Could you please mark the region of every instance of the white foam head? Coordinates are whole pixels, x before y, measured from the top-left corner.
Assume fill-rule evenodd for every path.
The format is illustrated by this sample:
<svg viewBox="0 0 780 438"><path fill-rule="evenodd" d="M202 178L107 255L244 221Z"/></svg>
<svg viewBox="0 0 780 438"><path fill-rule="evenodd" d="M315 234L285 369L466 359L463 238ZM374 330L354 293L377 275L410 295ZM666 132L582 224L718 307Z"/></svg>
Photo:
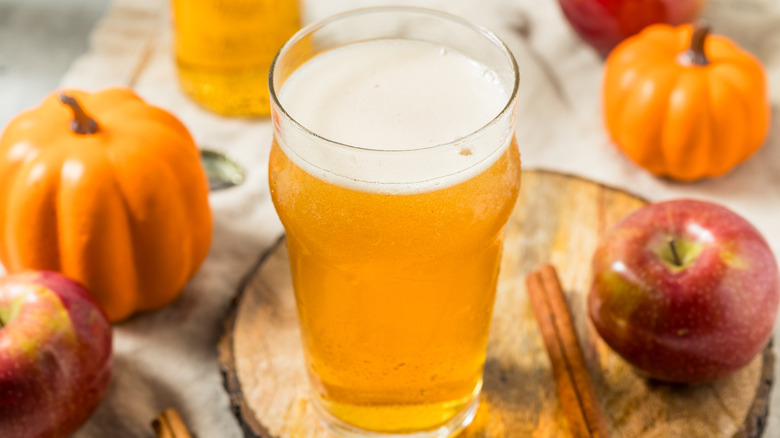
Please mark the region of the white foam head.
<svg viewBox="0 0 780 438"><path fill-rule="evenodd" d="M391 38L375 39L342 45L318 54L291 73L278 90L278 101L285 114L297 122L296 129L278 129L275 134L278 142L288 156L307 172L328 182L361 191L396 193L411 193L443 188L471 178L489 167L503 152L512 139L514 127L513 85L488 66L448 46L420 40Z"/></svg>

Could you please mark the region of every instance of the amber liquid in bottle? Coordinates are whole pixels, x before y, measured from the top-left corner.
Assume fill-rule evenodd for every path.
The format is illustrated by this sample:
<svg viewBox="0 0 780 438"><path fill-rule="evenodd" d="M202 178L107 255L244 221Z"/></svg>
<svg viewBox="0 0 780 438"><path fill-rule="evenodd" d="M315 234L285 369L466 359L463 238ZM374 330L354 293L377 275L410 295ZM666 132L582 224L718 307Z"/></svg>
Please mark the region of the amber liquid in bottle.
<svg viewBox="0 0 780 438"><path fill-rule="evenodd" d="M216 113L229 116L264 116L270 113L268 85L267 81L270 65L277 51L300 27L300 16L297 2L293 0L172 0L172 9L177 73L183 91L202 106Z"/></svg>

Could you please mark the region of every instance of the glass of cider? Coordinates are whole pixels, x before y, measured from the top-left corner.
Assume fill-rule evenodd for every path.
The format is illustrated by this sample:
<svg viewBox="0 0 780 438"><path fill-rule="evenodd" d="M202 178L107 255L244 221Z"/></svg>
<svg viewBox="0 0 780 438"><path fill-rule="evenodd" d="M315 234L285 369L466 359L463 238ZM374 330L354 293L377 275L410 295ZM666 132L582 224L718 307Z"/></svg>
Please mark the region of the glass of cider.
<svg viewBox="0 0 780 438"><path fill-rule="evenodd" d="M343 437L448 437L469 424L477 408L505 226L519 194L520 156L514 134L519 78L516 62L507 47L489 31L456 17L427 9L390 7L355 10L311 24L292 37L277 54L269 78L274 136L269 163L269 184L275 208L285 228L301 333L314 402L331 430Z"/></svg>
<svg viewBox="0 0 780 438"><path fill-rule="evenodd" d="M267 82L270 65L276 52L300 27L298 0L171 0L171 6L176 66L179 83L184 93L205 108L220 115L243 117L269 116L270 110Z"/></svg>

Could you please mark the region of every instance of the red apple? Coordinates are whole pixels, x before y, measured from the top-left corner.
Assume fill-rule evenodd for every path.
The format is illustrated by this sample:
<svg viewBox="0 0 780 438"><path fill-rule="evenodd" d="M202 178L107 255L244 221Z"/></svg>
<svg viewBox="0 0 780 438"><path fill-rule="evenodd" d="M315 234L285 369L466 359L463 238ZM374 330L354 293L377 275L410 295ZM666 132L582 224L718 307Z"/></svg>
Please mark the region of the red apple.
<svg viewBox="0 0 780 438"><path fill-rule="evenodd" d="M112 359L112 340L111 327L105 316L82 286L59 273L31 271L0 278L0 435L5 438L57 438L69 436L87 420L104 396L110 383Z"/></svg>
<svg viewBox="0 0 780 438"><path fill-rule="evenodd" d="M776 318L780 296L780 276L777 261L764 238L750 223L727 208L708 202L682 199L648 205L629 215L616 225L600 244L593 258L593 285L588 297L588 311L595 328L609 346L648 377L670 382L699 383L720 379L740 369L759 353L769 340Z"/></svg>
<svg viewBox="0 0 780 438"><path fill-rule="evenodd" d="M559 0L559 4L566 19L583 40L592 46L604 57L619 43L626 38L637 33L650 24L663 23L674 25L678 25L696 20L707 0Z"/></svg>

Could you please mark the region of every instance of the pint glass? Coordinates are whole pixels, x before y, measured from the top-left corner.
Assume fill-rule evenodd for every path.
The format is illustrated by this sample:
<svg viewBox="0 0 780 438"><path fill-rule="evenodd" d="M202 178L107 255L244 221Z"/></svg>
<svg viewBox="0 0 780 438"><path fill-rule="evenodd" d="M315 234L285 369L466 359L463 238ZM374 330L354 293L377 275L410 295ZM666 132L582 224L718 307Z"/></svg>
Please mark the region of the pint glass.
<svg viewBox="0 0 780 438"><path fill-rule="evenodd" d="M307 26L281 48L269 75L275 138L270 152L269 181L274 204L285 229L303 345L315 403L330 428L342 436L449 436L470 422L477 407L502 247L503 230L518 196L521 161L514 137L518 75L516 62L504 44L488 31L453 16L417 8L380 8L352 11Z"/></svg>

